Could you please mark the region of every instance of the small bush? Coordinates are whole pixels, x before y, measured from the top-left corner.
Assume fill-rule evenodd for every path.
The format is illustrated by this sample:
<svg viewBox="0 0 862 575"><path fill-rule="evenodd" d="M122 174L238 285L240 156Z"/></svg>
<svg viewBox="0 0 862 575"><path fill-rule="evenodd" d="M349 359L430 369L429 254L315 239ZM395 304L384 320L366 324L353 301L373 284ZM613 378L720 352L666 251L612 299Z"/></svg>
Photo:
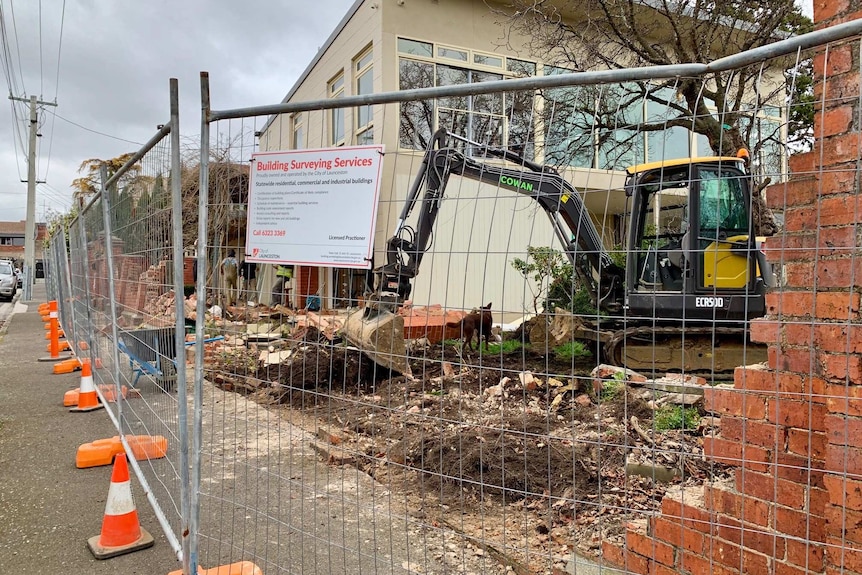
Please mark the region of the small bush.
<svg viewBox="0 0 862 575"><path fill-rule="evenodd" d="M559 360L569 362L577 359L592 356L591 352L587 350L583 343L579 341L571 341L557 347L554 350L555 357Z"/></svg>
<svg viewBox="0 0 862 575"><path fill-rule="evenodd" d="M514 353L520 351L525 345L520 341L515 339L511 339L500 342L487 345L485 347L486 352L490 354L502 354L504 355Z"/></svg>
<svg viewBox="0 0 862 575"><path fill-rule="evenodd" d="M602 382L602 386L599 395L599 400L609 401L617 398L623 394L626 388L625 373L621 372L616 372L612 379Z"/></svg>
<svg viewBox="0 0 862 575"><path fill-rule="evenodd" d="M664 406L655 411L654 418L654 423L656 430L661 431L682 429L689 430L693 430L697 428L700 420L700 412L695 408L685 408L681 406Z"/></svg>

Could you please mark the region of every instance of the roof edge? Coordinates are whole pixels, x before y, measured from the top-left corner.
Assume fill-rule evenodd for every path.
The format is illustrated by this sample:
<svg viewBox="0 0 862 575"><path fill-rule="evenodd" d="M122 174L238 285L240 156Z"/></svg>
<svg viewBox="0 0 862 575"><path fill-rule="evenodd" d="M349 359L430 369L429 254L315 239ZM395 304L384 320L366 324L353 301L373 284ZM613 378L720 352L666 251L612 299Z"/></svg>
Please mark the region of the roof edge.
<svg viewBox="0 0 862 575"><path fill-rule="evenodd" d="M296 92L304 81L307 79L311 72L326 52L331 46L358 10L365 0L356 0L339 22L304 70L297 79L294 84L286 95L281 101L281 103L287 103ZM261 129L261 132L266 131L275 119L276 115L271 115Z"/></svg>

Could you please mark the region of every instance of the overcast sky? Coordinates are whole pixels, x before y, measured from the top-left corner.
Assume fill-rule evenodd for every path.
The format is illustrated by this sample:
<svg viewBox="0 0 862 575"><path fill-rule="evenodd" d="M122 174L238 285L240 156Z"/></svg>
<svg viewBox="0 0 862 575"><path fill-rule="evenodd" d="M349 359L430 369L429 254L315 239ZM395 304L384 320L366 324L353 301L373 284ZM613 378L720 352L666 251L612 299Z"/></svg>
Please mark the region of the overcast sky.
<svg viewBox="0 0 862 575"><path fill-rule="evenodd" d="M37 186L36 218L43 221L45 209L66 212L71 204L71 184L83 159L112 158L141 146L114 138L142 143L154 136L156 125L169 120L169 78L179 79L181 134L196 138L200 124L199 71L209 71L214 110L277 103L283 98L348 9L354 0L179 0L71 0L0 0L7 46L11 52L11 70L3 70L13 76L13 96L36 96L59 105L40 110L38 179L48 182ZM25 120L16 131L10 101L0 108L0 221L19 221L26 216L26 183L27 111L20 105L19 118Z"/></svg>
<svg viewBox="0 0 862 575"><path fill-rule="evenodd" d="M89 158L107 159L136 150L155 133L156 125L169 120L169 78L179 78L181 135L196 139L200 123L199 71L209 71L214 110L277 103L284 97L354 0L144 0L0 0L8 55L3 58L7 84L11 73L13 96L35 96L59 105L40 109L38 179L47 183L37 185L36 219L44 222L46 211L66 212L71 204L71 183L81 162ZM26 186L27 110L19 103L19 124L14 120L10 101L0 111L0 221L14 221L26 218ZM801 0L805 12L811 15L811 0Z"/></svg>

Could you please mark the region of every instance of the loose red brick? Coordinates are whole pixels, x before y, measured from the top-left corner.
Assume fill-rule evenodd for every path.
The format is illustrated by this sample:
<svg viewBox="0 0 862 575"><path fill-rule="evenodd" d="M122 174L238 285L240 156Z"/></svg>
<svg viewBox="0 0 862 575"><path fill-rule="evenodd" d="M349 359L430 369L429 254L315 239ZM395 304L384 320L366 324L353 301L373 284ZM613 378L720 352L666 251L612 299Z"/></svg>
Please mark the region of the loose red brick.
<svg viewBox="0 0 862 575"><path fill-rule="evenodd" d="M846 573L847 570L855 573L862 573L862 548L853 545L849 543L842 538L836 537L829 537L826 541L827 545L825 550L827 563L834 568L846 570L837 572Z"/></svg>
<svg viewBox="0 0 862 575"><path fill-rule="evenodd" d="M702 532L708 533L713 522L712 514L708 510L665 496L662 501L662 512L664 517L672 521L678 521L685 527Z"/></svg>
<svg viewBox="0 0 862 575"><path fill-rule="evenodd" d="M777 397L768 399L766 421L786 426L806 429L822 427L826 411L825 405Z"/></svg>
<svg viewBox="0 0 862 575"><path fill-rule="evenodd" d="M775 517L776 525L780 527L780 531L788 535L814 541L823 541L826 533L826 523L823 517L810 514L808 512L781 506L776 506L775 511Z"/></svg>
<svg viewBox="0 0 862 575"><path fill-rule="evenodd" d="M774 472L779 478L803 484L809 484L819 488L823 486L822 480L824 464L823 460L815 459L809 456L799 455L785 452L776 454L776 465Z"/></svg>
<svg viewBox="0 0 862 575"><path fill-rule="evenodd" d="M851 382L862 382L862 355L839 353L820 352L819 356L823 374L826 378L836 380L847 380Z"/></svg>
<svg viewBox="0 0 862 575"><path fill-rule="evenodd" d="M784 182L774 184L767 187L765 191L766 201L768 206L775 209L783 210L788 207L795 206L809 205L816 201L818 194L819 182L812 177L803 178L798 179L794 179Z"/></svg>
<svg viewBox="0 0 862 575"><path fill-rule="evenodd" d="M642 556L655 561L660 564L672 567L675 562L675 551L673 547L645 534L628 531L626 534L626 544L628 549Z"/></svg>
<svg viewBox="0 0 862 575"><path fill-rule="evenodd" d="M794 372L802 374L820 373L820 367L818 363L818 356L817 351L809 346L804 347L786 347L782 349L772 348L769 349L770 361L774 363L773 368L782 371Z"/></svg>
<svg viewBox="0 0 862 575"><path fill-rule="evenodd" d="M788 434L787 449L790 453L794 453L800 455L809 455L814 458L820 460L824 460L827 447L827 438L826 434L821 432L801 429L789 429Z"/></svg>
<svg viewBox="0 0 862 575"><path fill-rule="evenodd" d="M823 319L829 319L849 321L855 320L859 318L860 306L860 294L855 292L848 292L820 292L816 293L815 312L816 317Z"/></svg>
<svg viewBox="0 0 862 575"><path fill-rule="evenodd" d="M814 293L810 291L786 291L780 291L770 292L766 294L766 311L770 316L782 318L786 316L793 317L810 317L815 308L814 304L815 300Z"/></svg>
<svg viewBox="0 0 862 575"><path fill-rule="evenodd" d="M782 505L791 506L797 505L805 500L808 487L802 484L777 478L772 475L757 473L746 470L738 469L735 473L735 483L736 489L744 494L765 502L775 502ZM764 510L759 510L756 517L745 517L746 521L764 525L769 524L754 520L763 516L764 512L769 516L769 505L763 504Z"/></svg>
<svg viewBox="0 0 862 575"><path fill-rule="evenodd" d="M743 523L732 517L724 515L718 515L719 524L717 532L719 537L743 548L774 557L783 557L785 553L785 538L771 528L765 528L761 526Z"/></svg>
<svg viewBox="0 0 862 575"><path fill-rule="evenodd" d="M833 413L828 413L824 419L824 423L827 437L829 443L842 446L849 445L859 446L862 442L862 418Z"/></svg>
<svg viewBox="0 0 862 575"><path fill-rule="evenodd" d="M738 442L726 440L718 437L706 437L703 446L704 456L711 459L715 462L735 466L742 466L757 471L766 471L772 458L769 450L752 445L743 445Z"/></svg>
<svg viewBox="0 0 862 575"><path fill-rule="evenodd" d="M823 545L815 542L805 541L804 542L791 539L787 539L786 544L787 553L786 556L788 562L806 569L813 572L821 572L823 568L824 549Z"/></svg>
<svg viewBox="0 0 862 575"><path fill-rule="evenodd" d="M642 575L647 575L649 572L648 560L644 557L608 542L603 542L602 547L602 559L610 563L631 573L636 573Z"/></svg>
<svg viewBox="0 0 862 575"><path fill-rule="evenodd" d="M705 409L714 413L746 417L750 419L764 419L766 412L766 401L764 397L739 391L730 387L717 386L704 389L704 401Z"/></svg>
<svg viewBox="0 0 862 575"><path fill-rule="evenodd" d="M840 474L826 474L824 477L824 483L826 487L830 504L845 507L853 510L862 511L862 480L853 479L839 473Z"/></svg>
<svg viewBox="0 0 862 575"><path fill-rule="evenodd" d="M706 557L690 553L683 553L680 559L679 567L683 573L719 575L739 575L739 564L731 569L717 562L711 557Z"/></svg>
<svg viewBox="0 0 862 575"><path fill-rule="evenodd" d="M846 162L848 163L832 165L829 170L823 172L818 176L819 196L835 193L852 193L856 185L856 168L854 162Z"/></svg>
<svg viewBox="0 0 862 575"><path fill-rule="evenodd" d="M774 449L783 448L786 434L786 429L773 423L765 423L760 421L741 418L735 418L724 416L721 421L721 437L728 440L748 443L762 447Z"/></svg>
<svg viewBox="0 0 862 575"><path fill-rule="evenodd" d="M826 110L821 114L815 115L815 124L814 133L821 137L825 137L842 134L845 134L850 131L855 117L853 106L849 104L844 105ZM830 58L830 65L838 65L842 59L837 53L834 58ZM843 60L846 61L846 52Z"/></svg>
<svg viewBox="0 0 862 575"><path fill-rule="evenodd" d="M825 511L825 518L827 522L827 527L830 536L842 538L846 541L862 547L862 511L851 510L836 506L829 506Z"/></svg>
<svg viewBox="0 0 862 575"><path fill-rule="evenodd" d="M663 541L675 547L683 549L698 554L703 554L705 551L705 535L700 531L684 527L681 521L677 518L667 517L662 515L651 521L650 528L650 532L654 537Z"/></svg>
<svg viewBox="0 0 862 575"><path fill-rule="evenodd" d="M761 318L751 321L749 329L749 334L752 341L767 344L774 344L779 342L781 338L782 323L776 320L772 320Z"/></svg>
<svg viewBox="0 0 862 575"><path fill-rule="evenodd" d="M828 383L826 387L825 393L827 409L831 412L855 416L862 416L862 386L856 385L849 385L846 383Z"/></svg>
<svg viewBox="0 0 862 575"><path fill-rule="evenodd" d="M837 473L844 473L856 476L862 476L862 447L850 446L841 446L839 447L831 446L827 451L825 462L825 470Z"/></svg>

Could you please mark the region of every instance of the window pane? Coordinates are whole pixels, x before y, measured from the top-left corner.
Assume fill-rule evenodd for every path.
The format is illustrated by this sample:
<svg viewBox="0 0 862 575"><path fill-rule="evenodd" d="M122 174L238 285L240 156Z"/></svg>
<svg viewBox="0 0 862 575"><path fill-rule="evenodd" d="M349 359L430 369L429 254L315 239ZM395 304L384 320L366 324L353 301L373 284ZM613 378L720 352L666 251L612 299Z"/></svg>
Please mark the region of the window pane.
<svg viewBox="0 0 862 575"><path fill-rule="evenodd" d="M508 71L520 77L530 77L536 75L536 64L531 62L509 58L507 60L507 71Z"/></svg>
<svg viewBox="0 0 862 575"><path fill-rule="evenodd" d="M443 47L438 47L438 56L461 61L468 62L468 55L466 51L459 50L451 48Z"/></svg>
<svg viewBox="0 0 862 575"><path fill-rule="evenodd" d="M429 43L416 41L402 38L398 38L398 52L409 54L420 56L431 57L433 56L433 44Z"/></svg>
<svg viewBox="0 0 862 575"><path fill-rule="evenodd" d="M502 57L491 56L480 54L474 54L474 62L477 64L496 67L502 67Z"/></svg>
<svg viewBox="0 0 862 575"><path fill-rule="evenodd" d="M343 141L345 132L344 119L344 109L333 109L331 119L332 123L331 144L337 144Z"/></svg>
<svg viewBox="0 0 862 575"><path fill-rule="evenodd" d="M701 242L702 248L709 244L710 240L705 238L718 238L721 231L729 236L748 232L747 204L742 189L740 179L735 172L701 169L699 218Z"/></svg>
<svg viewBox="0 0 862 575"><path fill-rule="evenodd" d="M372 69L368 68L357 80L357 95L367 95L373 93L373 78ZM368 106L362 106L358 108L357 117L357 127L361 127L367 125L371 120L372 111L370 105Z"/></svg>
<svg viewBox="0 0 862 575"><path fill-rule="evenodd" d="M494 94L488 94L472 96L473 102L472 109L481 112L485 112L495 114L502 114L503 108L503 96L501 92ZM471 71L469 75L470 82L482 82L502 80L502 75L488 72Z"/></svg>
<svg viewBox="0 0 862 575"><path fill-rule="evenodd" d="M299 125L295 127L294 134L293 149L303 149L305 146L305 141L304 130L303 126Z"/></svg>
<svg viewBox="0 0 862 575"><path fill-rule="evenodd" d="M330 95L334 94L343 88L344 80L344 76L340 75L339 77L333 80L330 84Z"/></svg>
<svg viewBox="0 0 862 575"><path fill-rule="evenodd" d="M372 63L373 57L373 51L369 51L361 57L356 63L356 71L360 70Z"/></svg>
<svg viewBox="0 0 862 575"><path fill-rule="evenodd" d="M436 86L447 86L451 85L464 84L468 82L468 72L463 69L442 65L436 65ZM466 109L468 100L467 96L452 96L450 97L444 97L439 99L439 105L442 107L462 109Z"/></svg>
<svg viewBox="0 0 862 575"><path fill-rule="evenodd" d="M545 126L545 162L553 164L592 168L595 142L592 134L594 102L594 92L586 88L550 88L543 92L544 104L543 119ZM546 75L556 75L570 72L565 69L547 66L544 71Z"/></svg>
<svg viewBox="0 0 862 575"><path fill-rule="evenodd" d="M403 148L425 149L429 143L432 130L434 115L434 106L432 101L401 103L400 110L399 145ZM435 72L433 64L406 59L399 59L399 86L401 90L408 89L424 88L434 86Z"/></svg>
<svg viewBox="0 0 862 575"><path fill-rule="evenodd" d="M506 104L506 112L508 123L508 133L507 148L531 160L535 158L533 126L534 122L534 111L533 107L534 97L534 91L522 91L505 94Z"/></svg>
<svg viewBox="0 0 862 575"><path fill-rule="evenodd" d="M373 128L370 128L360 133L357 137L357 141L358 145L365 145L374 143L374 139Z"/></svg>

